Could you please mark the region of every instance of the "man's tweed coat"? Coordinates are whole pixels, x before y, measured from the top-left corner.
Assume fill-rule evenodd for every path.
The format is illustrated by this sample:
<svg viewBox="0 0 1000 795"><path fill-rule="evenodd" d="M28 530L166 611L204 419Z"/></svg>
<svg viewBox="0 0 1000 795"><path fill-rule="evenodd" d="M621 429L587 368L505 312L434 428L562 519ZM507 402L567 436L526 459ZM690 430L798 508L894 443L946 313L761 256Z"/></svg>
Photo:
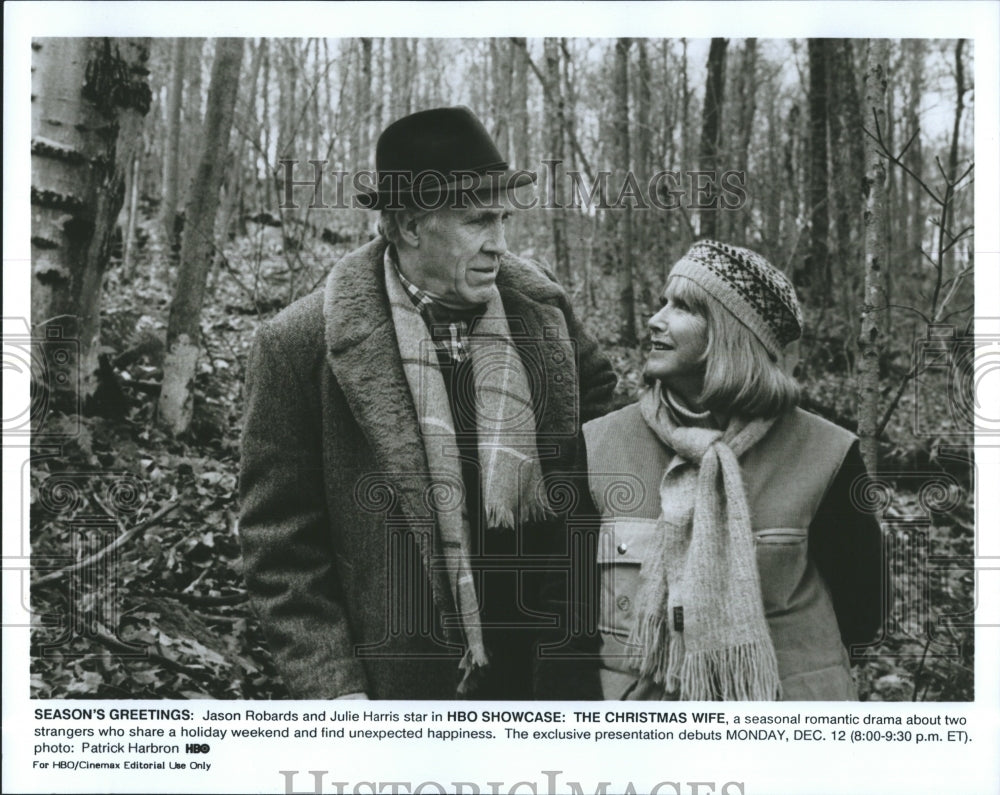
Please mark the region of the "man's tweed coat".
<svg viewBox="0 0 1000 795"><path fill-rule="evenodd" d="M387 301L383 274L384 241L374 240L335 264L324 288L300 300L260 327L248 365L247 400L242 450L240 531L248 589L278 668L293 698L322 699L363 691L373 698L455 698L460 647L456 621L441 618L453 609L445 568L434 558L433 517L427 506L427 463L413 399L405 377ZM547 483L581 467L579 424L608 411L615 380L611 366L575 320L564 291L536 265L506 254L496 278L514 341L527 367L536 414L538 447ZM584 666L565 663L536 666L535 692L510 697L599 698L599 688ZM527 554L560 556L566 554L567 531L564 513L559 520L518 528ZM556 601L569 602L566 572L547 581ZM585 475L570 486L586 493Z"/></svg>

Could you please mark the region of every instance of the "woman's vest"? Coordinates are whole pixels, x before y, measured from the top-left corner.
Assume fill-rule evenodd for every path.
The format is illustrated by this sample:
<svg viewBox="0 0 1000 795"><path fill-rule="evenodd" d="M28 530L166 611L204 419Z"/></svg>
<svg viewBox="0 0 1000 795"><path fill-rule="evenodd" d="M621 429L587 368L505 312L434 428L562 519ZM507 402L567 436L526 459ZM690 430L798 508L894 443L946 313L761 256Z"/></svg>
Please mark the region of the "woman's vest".
<svg viewBox="0 0 1000 795"><path fill-rule="evenodd" d="M808 529L829 486L855 438L849 432L813 414L795 408L778 419L764 438L739 458L751 517L764 609L777 658L783 700L851 700L857 698L846 651L842 644L830 594L808 553ZM628 663L626 642L633 624L641 565L658 553L659 486L663 475L675 455L649 429L636 403L585 425L590 490L602 518L598 556L601 572L600 628L602 636L602 683L606 699L663 697L662 688L647 681L640 682Z"/></svg>

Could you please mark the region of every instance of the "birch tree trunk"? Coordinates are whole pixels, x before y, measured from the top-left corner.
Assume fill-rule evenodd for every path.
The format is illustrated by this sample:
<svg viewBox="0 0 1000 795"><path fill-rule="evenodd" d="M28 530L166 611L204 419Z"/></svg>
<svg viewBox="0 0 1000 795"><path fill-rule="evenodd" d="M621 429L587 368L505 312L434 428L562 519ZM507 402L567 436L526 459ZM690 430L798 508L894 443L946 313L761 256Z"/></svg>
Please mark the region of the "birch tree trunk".
<svg viewBox="0 0 1000 795"><path fill-rule="evenodd" d="M204 131L204 143L190 197L186 206L186 222L181 247L181 259L177 285L169 316L163 386L159 401L160 417L174 433L186 431L192 418L192 389L200 347L200 319L207 277L213 254L213 232L236 98L243 45L242 39L220 38L217 42L210 83Z"/></svg>
<svg viewBox="0 0 1000 795"><path fill-rule="evenodd" d="M142 120L152 102L147 76L150 40L145 38L45 38L32 41L31 238L32 261L31 314L33 327L45 326L43 336L59 335L79 342L79 360L72 364L79 368L81 394L85 397L93 393L99 339L101 286L115 224L124 202L126 172L142 145ZM65 388L75 388L75 378Z"/></svg>
<svg viewBox="0 0 1000 795"><path fill-rule="evenodd" d="M884 219L887 173L885 160L879 155L877 143L868 136L864 138L865 172L862 183L864 202L863 222L864 232L865 287L859 340L858 379L859 398L858 413L858 430L862 456L870 474L878 471L878 440L876 434L879 418L879 357L882 346L882 323L885 307L883 266L885 260ZM887 43L885 39L869 39L868 44L862 115L864 126L874 134L877 127L884 130L886 121Z"/></svg>

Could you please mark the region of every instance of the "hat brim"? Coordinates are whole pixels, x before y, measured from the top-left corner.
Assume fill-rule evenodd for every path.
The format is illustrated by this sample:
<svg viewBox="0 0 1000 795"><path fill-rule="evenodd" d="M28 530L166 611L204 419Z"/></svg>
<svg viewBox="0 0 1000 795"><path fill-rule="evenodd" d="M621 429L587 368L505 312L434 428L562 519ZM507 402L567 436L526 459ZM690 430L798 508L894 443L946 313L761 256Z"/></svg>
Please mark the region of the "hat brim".
<svg viewBox="0 0 1000 795"><path fill-rule="evenodd" d="M356 205L364 209L378 210L389 209L417 209L429 211L441 209L461 209L489 207L502 196L509 196L512 191L537 182L537 172L507 169L502 171L462 172L458 175L444 175L424 172L413 177L405 174L395 174L393 179L380 174L380 188L361 188L355 196Z"/></svg>

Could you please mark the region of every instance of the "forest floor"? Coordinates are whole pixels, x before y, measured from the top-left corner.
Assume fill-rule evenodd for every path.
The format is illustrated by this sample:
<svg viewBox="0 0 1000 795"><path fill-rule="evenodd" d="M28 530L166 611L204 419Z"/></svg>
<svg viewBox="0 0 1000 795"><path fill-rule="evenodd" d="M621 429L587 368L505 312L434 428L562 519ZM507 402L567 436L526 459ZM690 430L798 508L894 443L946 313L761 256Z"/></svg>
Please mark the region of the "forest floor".
<svg viewBox="0 0 1000 795"><path fill-rule="evenodd" d="M34 444L30 476L30 534L33 564L31 693L36 698L179 698L263 699L287 697L247 601L241 574L237 521L237 479L245 365L256 326L287 303L291 292L308 293L347 247L316 242L309 254L284 255L278 229L250 224L251 234L231 244L212 282L202 319L204 353L196 386L195 421L187 434L175 439L158 428L155 412L173 273L153 234L141 254L135 279L125 280L118 265L106 277L102 335L107 367L105 390L85 414L50 412L44 421L44 433L70 437L61 447ZM935 431L951 424L946 377L931 373L922 382L925 391L942 397L917 407L912 384L888 427L883 487L863 497L879 510L892 554L893 608L881 641L869 648L855 671L862 700L960 701L973 699L974 516L968 445ZM575 296L578 313L615 363L622 404L634 397L640 381L642 352L617 346L609 279L602 279L595 290L598 309L582 310L583 296ZM802 375L807 406L849 425L853 415L854 391L845 368L830 370L828 358L804 353Z"/></svg>

